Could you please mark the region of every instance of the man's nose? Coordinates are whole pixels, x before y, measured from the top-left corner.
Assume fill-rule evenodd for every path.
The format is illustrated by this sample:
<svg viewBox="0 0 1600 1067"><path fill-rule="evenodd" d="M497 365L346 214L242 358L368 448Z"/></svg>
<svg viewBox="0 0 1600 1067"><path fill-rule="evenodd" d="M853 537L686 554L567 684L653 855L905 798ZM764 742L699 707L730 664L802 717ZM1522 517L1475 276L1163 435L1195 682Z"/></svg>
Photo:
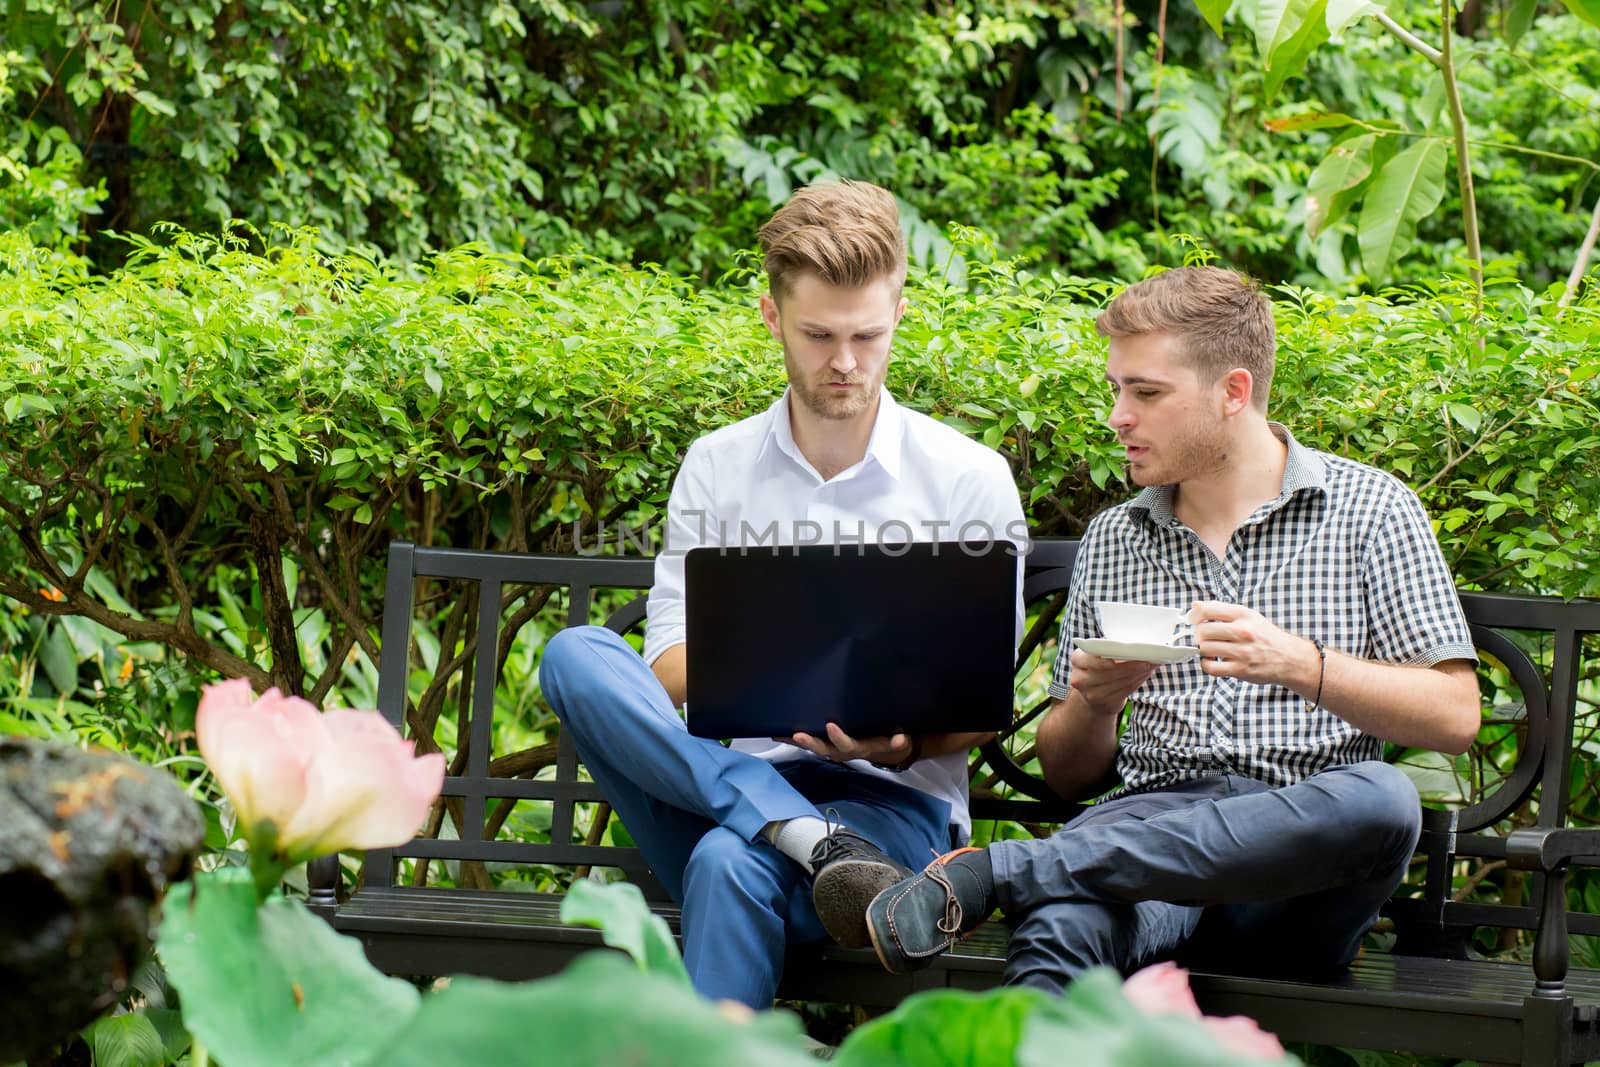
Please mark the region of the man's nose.
<svg viewBox="0 0 1600 1067"><path fill-rule="evenodd" d="M1132 414L1125 405L1120 395L1114 403L1108 418L1108 425L1113 429L1119 431L1131 427L1135 421Z"/></svg>
<svg viewBox="0 0 1600 1067"><path fill-rule="evenodd" d="M841 374L849 374L855 370L858 362L851 347L847 344L842 344L838 349L829 364L830 368Z"/></svg>

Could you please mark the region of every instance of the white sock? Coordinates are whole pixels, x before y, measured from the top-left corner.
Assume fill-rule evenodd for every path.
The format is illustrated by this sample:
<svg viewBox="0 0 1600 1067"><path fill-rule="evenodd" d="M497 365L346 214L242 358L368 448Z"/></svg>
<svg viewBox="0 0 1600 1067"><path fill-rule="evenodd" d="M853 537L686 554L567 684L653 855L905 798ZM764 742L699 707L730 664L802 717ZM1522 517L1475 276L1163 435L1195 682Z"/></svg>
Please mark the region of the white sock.
<svg viewBox="0 0 1600 1067"><path fill-rule="evenodd" d="M808 815L787 820L768 823L762 832L778 851L802 866L809 873L814 873L810 863L810 858L815 847L829 832L829 825L825 820Z"/></svg>

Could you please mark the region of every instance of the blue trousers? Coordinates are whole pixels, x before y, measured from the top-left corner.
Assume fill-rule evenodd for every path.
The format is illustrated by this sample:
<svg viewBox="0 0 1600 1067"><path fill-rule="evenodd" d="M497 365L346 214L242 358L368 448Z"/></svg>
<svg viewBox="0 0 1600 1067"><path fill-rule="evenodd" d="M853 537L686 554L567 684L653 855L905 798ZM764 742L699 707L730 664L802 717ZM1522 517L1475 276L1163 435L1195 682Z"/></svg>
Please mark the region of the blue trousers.
<svg viewBox="0 0 1600 1067"><path fill-rule="evenodd" d="M1420 833L1419 796L1403 772L1379 761L1327 768L1294 785L1275 788L1239 775L1209 777L1098 804L1049 839L1002 842L991 847L999 902L1016 925L1005 973L1006 982L1058 991L1081 971L1096 965L1111 965L1124 973L1173 957L1188 965L1281 974L1322 974L1350 963L1381 905L1400 882Z"/></svg>
<svg viewBox="0 0 1600 1067"><path fill-rule="evenodd" d="M666 889L682 906L684 961L696 989L708 997L734 999L759 1010L771 1007L788 945L817 941L826 936L811 902L809 876L799 864L775 850L760 833L767 823L804 816L820 818L826 809L905 866L918 869L951 847L949 803L918 790L809 757L777 765L690 734L655 675L629 645L609 629L591 626L565 629L546 642L540 667L540 684L582 760Z"/></svg>

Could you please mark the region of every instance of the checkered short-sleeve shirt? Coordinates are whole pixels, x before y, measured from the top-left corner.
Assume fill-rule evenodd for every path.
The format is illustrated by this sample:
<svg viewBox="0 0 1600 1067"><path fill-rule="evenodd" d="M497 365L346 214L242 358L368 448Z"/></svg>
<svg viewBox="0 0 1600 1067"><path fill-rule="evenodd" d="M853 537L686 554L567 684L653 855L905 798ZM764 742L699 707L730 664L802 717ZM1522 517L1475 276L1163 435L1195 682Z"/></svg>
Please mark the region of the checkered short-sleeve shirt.
<svg viewBox="0 0 1600 1067"><path fill-rule="evenodd" d="M1357 658L1428 667L1451 659L1476 660L1471 635L1428 517L1414 493L1393 476L1352 460L1304 448L1278 423L1271 428L1289 447L1282 492L1257 510L1235 531L1221 560L1173 514L1172 486L1153 487L1094 518L1082 540L1064 612L1050 695L1067 696L1072 638L1101 636L1094 601L1111 600L1189 608L1194 600L1216 600L1250 607L1290 633L1314 638ZM1284 687L1209 676L1192 660L1162 667L1133 694L1117 760L1123 792L1138 792L1212 774L1239 773L1273 785L1291 784L1327 766L1381 757L1381 742Z"/></svg>

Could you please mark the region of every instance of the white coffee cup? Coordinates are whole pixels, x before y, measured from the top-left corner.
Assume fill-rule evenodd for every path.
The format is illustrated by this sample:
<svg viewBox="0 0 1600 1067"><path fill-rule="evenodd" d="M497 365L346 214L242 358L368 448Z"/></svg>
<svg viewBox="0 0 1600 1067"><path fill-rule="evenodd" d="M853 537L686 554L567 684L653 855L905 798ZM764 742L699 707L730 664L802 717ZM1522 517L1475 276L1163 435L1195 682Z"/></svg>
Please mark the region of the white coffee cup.
<svg viewBox="0 0 1600 1067"><path fill-rule="evenodd" d="M1186 611L1182 609L1123 602L1098 601L1093 604L1099 615L1102 633L1106 639L1127 643L1173 645L1180 635L1176 632L1180 626L1189 628Z"/></svg>

